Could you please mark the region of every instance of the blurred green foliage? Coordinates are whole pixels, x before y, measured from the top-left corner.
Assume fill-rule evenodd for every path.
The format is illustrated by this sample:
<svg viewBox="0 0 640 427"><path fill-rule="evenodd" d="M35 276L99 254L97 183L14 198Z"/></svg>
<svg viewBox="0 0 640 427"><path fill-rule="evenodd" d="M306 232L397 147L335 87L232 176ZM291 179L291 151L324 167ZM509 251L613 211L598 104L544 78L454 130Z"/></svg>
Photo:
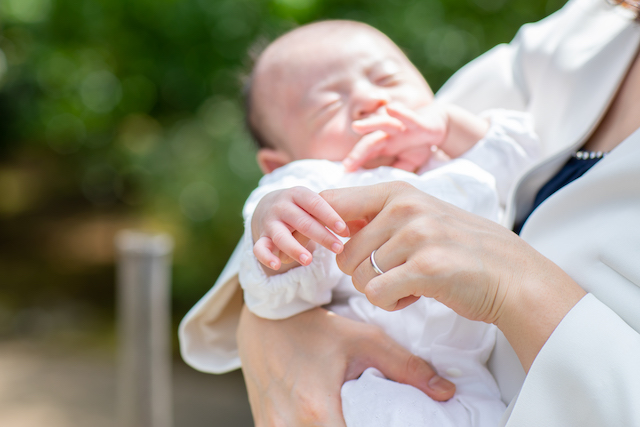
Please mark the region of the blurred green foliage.
<svg viewBox="0 0 640 427"><path fill-rule="evenodd" d="M260 176L242 118L241 83L250 66L248 51L295 26L320 19L339 18L364 21L380 29L400 45L436 90L457 68L498 43L510 41L520 24L540 19L560 7L563 0L1 0L0 11L0 319L3 307L40 305L55 301L89 301L83 307L108 313L112 310L113 278L111 257L83 249L83 223L87 230L110 230L122 224L167 231L175 237L174 304L178 318L212 285L242 232L241 206ZM63 257L64 250L78 246L76 258Z"/></svg>

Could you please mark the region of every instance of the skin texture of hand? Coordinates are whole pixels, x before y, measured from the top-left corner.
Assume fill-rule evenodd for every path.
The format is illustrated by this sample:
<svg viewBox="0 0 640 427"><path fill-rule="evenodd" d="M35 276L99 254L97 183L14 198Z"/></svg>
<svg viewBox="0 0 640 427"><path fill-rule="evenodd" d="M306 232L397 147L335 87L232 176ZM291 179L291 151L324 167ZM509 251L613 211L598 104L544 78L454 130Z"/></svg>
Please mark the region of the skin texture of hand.
<svg viewBox="0 0 640 427"><path fill-rule="evenodd" d="M405 183L397 182L369 186L326 191L321 194L347 222L358 218L368 224L352 236L336 259L341 270L353 277L353 283L373 304L390 311L400 309L414 302L421 296L433 297L468 319L494 323L501 329L518 355L526 371L556 326L585 293L568 275L512 232L493 222L469 213L430 196ZM385 272L377 276L368 257L374 249L377 265Z"/></svg>
<svg viewBox="0 0 640 427"><path fill-rule="evenodd" d="M284 320L267 320L255 316L244 306L237 335L240 358L256 427L276 426L299 427L308 426L345 427L342 413L340 391L344 382L358 377L367 367L376 367L390 379L415 386L436 400L446 400L452 397L455 391L455 385L437 376L426 362L406 350L375 326L351 320L334 314L322 308L316 308Z"/></svg>
<svg viewBox="0 0 640 427"><path fill-rule="evenodd" d="M312 258L309 242L316 242L336 253L341 253L343 246L339 239L325 228L325 224L337 234L347 238L348 230L346 225L337 214L318 194L304 187L294 187L288 189L271 192L262 198L255 209L251 223L254 242L254 254L261 263L272 270L279 270L283 263L290 263L294 260L303 265L307 265L311 262Z"/></svg>
<svg viewBox="0 0 640 427"><path fill-rule="evenodd" d="M363 136L343 161L346 171L354 171L368 162L380 157L396 157L394 167L414 172L427 163L434 149L439 149L452 158L458 157L469 149L486 134L489 127L488 122L456 106L433 103L416 112L398 103L386 105L386 114L379 114L353 122L352 129Z"/></svg>

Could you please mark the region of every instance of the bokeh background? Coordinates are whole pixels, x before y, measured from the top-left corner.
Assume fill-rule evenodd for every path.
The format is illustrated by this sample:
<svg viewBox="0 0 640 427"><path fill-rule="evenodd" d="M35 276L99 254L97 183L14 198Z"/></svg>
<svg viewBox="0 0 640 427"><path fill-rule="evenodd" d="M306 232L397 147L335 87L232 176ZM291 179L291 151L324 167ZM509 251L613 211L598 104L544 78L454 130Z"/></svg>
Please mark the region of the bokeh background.
<svg viewBox="0 0 640 427"><path fill-rule="evenodd" d="M241 206L261 175L254 160L254 149L243 124L241 91L243 79L250 70L252 53L278 35L298 25L320 19L340 18L364 21L386 33L405 50L435 90L460 66L497 44L510 41L521 24L539 19L558 9L564 0L0 0L0 358L1 372L17 372L13 377L0 373L0 412L13 414L0 420L3 427L85 425L76 421L82 416L96 425L113 425L113 372L115 345L115 286L113 235L123 228L169 233L175 240L172 298L174 332L181 317L212 285L242 232ZM251 425L245 402L236 407L223 404L230 412L246 412L238 418L223 418L215 405L215 389L229 380L236 385L238 400L246 399L237 375L224 377L206 376L181 365L175 349L177 368L176 426ZM38 423L33 411L48 420L47 424ZM71 391L62 399L60 384Z"/></svg>

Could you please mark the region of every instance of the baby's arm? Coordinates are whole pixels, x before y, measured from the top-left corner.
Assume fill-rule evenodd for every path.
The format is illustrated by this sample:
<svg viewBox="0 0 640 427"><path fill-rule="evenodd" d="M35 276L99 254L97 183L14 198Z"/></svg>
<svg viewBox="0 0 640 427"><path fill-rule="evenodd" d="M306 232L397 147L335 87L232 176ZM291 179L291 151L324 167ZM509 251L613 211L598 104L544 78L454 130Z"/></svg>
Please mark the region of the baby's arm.
<svg viewBox="0 0 640 427"><path fill-rule="evenodd" d="M483 112L479 115L489 121L490 126L485 136L460 157L471 161L490 173L495 177L497 189L501 205L505 205L508 194L516 179L541 157L542 150L539 138L536 134L532 117L529 113L519 111L502 109L494 109Z"/></svg>
<svg viewBox="0 0 640 427"><path fill-rule="evenodd" d="M394 104L386 107L388 115L376 115L353 123L353 129L364 135L348 155L344 162L346 169L352 171L363 165L367 161L382 155L396 156L398 160L394 166L409 171L415 171L426 164L430 157L432 148L438 148L451 158L463 157L469 160L491 173L495 178L501 204L505 203L507 195L516 178L540 157L541 148L530 114L519 111L499 109L489 110L476 115L454 105L443 106L435 103L419 111L413 111L401 105Z"/></svg>
<svg viewBox="0 0 640 427"><path fill-rule="evenodd" d="M317 191L333 186L332 178L339 178L343 170L339 165L326 161L306 160L291 163L264 177L246 202L243 212L245 223L239 280L244 292L245 303L254 314L266 318L274 319L285 318L331 301L332 290L343 275L337 267L332 246L337 243L340 251L342 247L340 240L325 228L323 224L328 224L337 234L347 236L347 227L332 209L327 210L324 201L318 203ZM284 259L290 256L292 263L283 265L279 257L281 248ZM305 244L317 240L320 244L315 248L304 248ZM274 262L279 271L272 271L270 264Z"/></svg>

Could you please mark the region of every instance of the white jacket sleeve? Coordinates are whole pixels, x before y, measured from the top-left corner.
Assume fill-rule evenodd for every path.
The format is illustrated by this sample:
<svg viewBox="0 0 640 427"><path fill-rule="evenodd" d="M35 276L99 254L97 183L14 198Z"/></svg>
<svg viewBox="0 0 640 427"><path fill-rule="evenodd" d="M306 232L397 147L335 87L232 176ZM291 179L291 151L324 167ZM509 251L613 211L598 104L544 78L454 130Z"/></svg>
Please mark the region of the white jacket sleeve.
<svg viewBox="0 0 640 427"><path fill-rule="evenodd" d="M239 273L239 280L244 292L244 299L247 306L253 313L261 317L271 319L283 319L330 302L332 289L336 286L342 275L336 265L334 253L319 245L314 251L312 261L308 266L295 267L281 274L270 276L266 275L262 266L253 253L253 241L251 229L251 221L254 210L263 197L273 191L298 186L303 186L317 192L334 186L335 179L343 173L343 169L331 162L315 160L306 160L291 163L262 178L258 188L250 195L243 210L245 230L241 246L241 261Z"/></svg>
<svg viewBox="0 0 640 427"><path fill-rule="evenodd" d="M520 235L536 250L559 266L588 293L562 320L538 354L514 403L507 426L580 426L640 426L640 229L637 222L640 215L640 131L637 130L582 176L548 198L531 214Z"/></svg>
<svg viewBox="0 0 640 427"><path fill-rule="evenodd" d="M490 173L495 177L500 203L504 207L511 188L519 176L533 164L541 158L541 147L533 126L533 121L530 114L513 110L494 109L483 112L480 116L490 120L490 127L486 135L469 150L460 157L471 161Z"/></svg>
<svg viewBox="0 0 640 427"><path fill-rule="evenodd" d="M640 335L612 310L589 293L567 315L553 333L534 362L517 397L512 403L502 422L508 427L564 427L569 426L592 427L615 426L640 426L640 360Z"/></svg>

